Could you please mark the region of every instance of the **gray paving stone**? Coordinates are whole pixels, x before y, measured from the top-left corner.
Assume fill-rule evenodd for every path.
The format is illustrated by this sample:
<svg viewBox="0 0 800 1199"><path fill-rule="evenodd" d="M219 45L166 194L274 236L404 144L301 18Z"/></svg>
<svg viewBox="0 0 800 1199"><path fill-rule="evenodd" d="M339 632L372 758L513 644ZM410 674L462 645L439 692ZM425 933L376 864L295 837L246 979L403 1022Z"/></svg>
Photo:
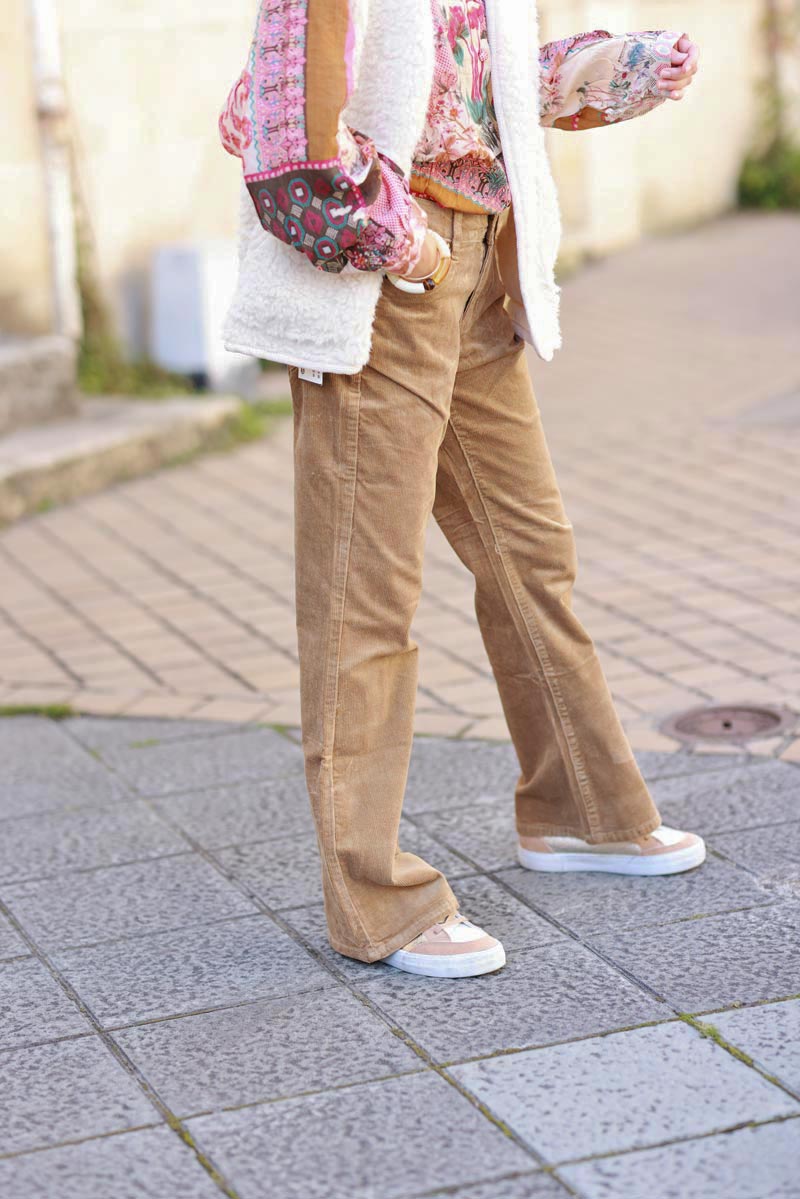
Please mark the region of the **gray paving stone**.
<svg viewBox="0 0 800 1199"><path fill-rule="evenodd" d="M59 1147L0 1161L0 1193L19 1199L143 1199L147 1196L160 1199L218 1199L221 1193L188 1147L171 1131L165 1128L154 1128Z"/></svg>
<svg viewBox="0 0 800 1199"><path fill-rule="evenodd" d="M399 843L402 850L418 855L445 875L451 881L475 874L476 870L475 866L468 862L435 839L424 829L403 818L400 823Z"/></svg>
<svg viewBox="0 0 800 1199"><path fill-rule="evenodd" d="M75 1034L92 1032L92 1027L43 965L35 958L24 958L0 964L0 1050Z"/></svg>
<svg viewBox="0 0 800 1199"><path fill-rule="evenodd" d="M439 1061L461 1060L506 1049L540 1045L574 1037L586 1036L669 1017L671 1013L590 952L570 939L561 943L510 955L504 969L494 974L459 981L458 986L445 979L421 978L396 971L359 983L362 990L400 1027Z"/></svg>
<svg viewBox="0 0 800 1199"><path fill-rule="evenodd" d="M635 756L641 772L648 783L655 783L658 779L710 773L741 766L741 758L734 754L696 754L682 751L668 752L646 751L637 751Z"/></svg>
<svg viewBox="0 0 800 1199"><path fill-rule="evenodd" d="M438 1075L427 1073L193 1119L187 1123L191 1133L231 1181L241 1199L264 1199L264 1195L280 1195L281 1199L403 1199L414 1194L529 1169L530 1158ZM436 1129L434 1154L420 1149L429 1146Z"/></svg>
<svg viewBox="0 0 800 1199"><path fill-rule="evenodd" d="M655 782L651 789L665 824L705 834L730 831L775 822L796 820L798 815L798 772L791 764L773 760L761 760L708 774L700 773Z"/></svg>
<svg viewBox="0 0 800 1199"><path fill-rule="evenodd" d="M27 954L29 951L27 946L8 920L0 913L0 960Z"/></svg>
<svg viewBox="0 0 800 1199"><path fill-rule="evenodd" d="M207 863L192 854L74 874L41 881L6 885L1 890L9 908L34 939L45 948L76 946L117 938L192 926L254 911L253 905Z"/></svg>
<svg viewBox="0 0 800 1199"><path fill-rule="evenodd" d="M712 834L711 845L729 858L752 872L766 885L791 879L800 879L800 823L794 823L721 834Z"/></svg>
<svg viewBox="0 0 800 1199"><path fill-rule="evenodd" d="M311 956L263 915L228 921L209 926L54 954L56 964L105 1027L257 999L285 996L331 984L331 976Z"/></svg>
<svg viewBox="0 0 800 1199"><path fill-rule="evenodd" d="M506 891L501 885L481 875L458 881L454 889L460 904L461 911L470 919L502 942L507 952L537 947L564 940L565 935L546 920Z"/></svg>
<svg viewBox="0 0 800 1199"><path fill-rule="evenodd" d="M160 1122L160 1117L133 1079L97 1038L89 1037L29 1048L5 1051L0 1056L0 1073L4 1080L0 1091L0 1154L11 1153Z"/></svg>
<svg viewBox="0 0 800 1199"><path fill-rule="evenodd" d="M441 1199L567 1199L568 1191L551 1175L539 1171L511 1178L497 1179L487 1182L454 1189L448 1189L446 1193L441 1193ZM419 1199L432 1199L430 1192L426 1190L419 1195Z"/></svg>
<svg viewBox="0 0 800 1199"><path fill-rule="evenodd" d="M104 808L85 808L66 810L4 822L0 839L0 883L44 876L75 869L92 868L187 851L187 843L141 801Z"/></svg>
<svg viewBox="0 0 800 1199"><path fill-rule="evenodd" d="M684 1024L673 1023L467 1064L453 1069L454 1076L550 1163L644 1147L658 1142L722 1130L744 1122L800 1113L800 1104L718 1046Z"/></svg>
<svg viewBox="0 0 800 1199"><path fill-rule="evenodd" d="M520 771L515 751L510 743L475 740L457 740L425 737L415 738L404 800L404 810L411 814L441 807L465 806L486 798L501 798L513 809L514 791Z"/></svg>
<svg viewBox="0 0 800 1199"><path fill-rule="evenodd" d="M0 784L12 784L33 777L51 779L59 773L59 765L64 757L82 762L91 760L71 743L59 723L40 716L30 715L0 718Z"/></svg>
<svg viewBox="0 0 800 1199"><path fill-rule="evenodd" d="M498 876L538 909L547 913L580 934L609 929L661 924L698 915L775 903L776 896L739 868L710 856L700 868L680 874L645 878L601 873L549 874L518 868L501 872Z"/></svg>
<svg viewBox="0 0 800 1199"><path fill-rule="evenodd" d="M275 731L261 728L198 739L172 740L152 745L118 747L104 754L103 759L132 784L141 795L156 796L252 781L280 778L287 775L303 773L303 756L300 747Z"/></svg>
<svg viewBox="0 0 800 1199"><path fill-rule="evenodd" d="M216 852L215 857L225 871L252 894L274 909L288 909L318 902L321 897L320 867L316 839L309 835L228 848ZM433 840L424 830L416 828L409 821L401 820L400 841L402 849L418 854L452 880L475 872L474 868Z"/></svg>
<svg viewBox="0 0 800 1199"><path fill-rule="evenodd" d="M420 825L432 836L474 862L484 871L497 871L515 865L518 841L516 832L513 801L504 804L490 801L445 811L428 813L418 818Z"/></svg>
<svg viewBox="0 0 800 1199"><path fill-rule="evenodd" d="M790 1001L728 1011L709 1017L708 1022L718 1029L727 1040L748 1054L767 1072L778 1077L793 1090L800 1092L800 998Z"/></svg>
<svg viewBox="0 0 800 1199"><path fill-rule="evenodd" d="M226 873L252 895L274 909L288 908L318 901L322 896L319 858L316 841L309 835L225 848L215 852L215 858Z"/></svg>
<svg viewBox="0 0 800 1199"><path fill-rule="evenodd" d="M0 719L0 820L68 807L108 802L130 797L131 792L124 780L110 772L68 736L57 723L42 717L12 717Z"/></svg>
<svg viewBox="0 0 800 1199"><path fill-rule="evenodd" d="M336 987L303 995L257 1002L211 1013L154 1023L116 1033L114 1037L175 1113L182 1116L334 1087L419 1070L423 1064L417 1054L390 1032L389 1028L345 988Z"/></svg>
<svg viewBox="0 0 800 1199"><path fill-rule="evenodd" d="M787 903L714 917L593 937L592 941L613 960L653 988L669 1002L688 1012L700 1012L758 1000L785 998L800 993L800 904Z"/></svg>
<svg viewBox="0 0 800 1199"><path fill-rule="evenodd" d="M159 802L160 810L203 847L216 848L268 840L283 836L313 833L313 821L304 777L299 775L281 780L266 782L252 782L233 787L199 791L169 797Z"/></svg>
<svg viewBox="0 0 800 1199"><path fill-rule="evenodd" d="M105 759L111 758L116 750L125 750L141 746L145 743L163 742L204 739L216 735L227 735L236 730L237 726L222 722L182 719L162 719L127 717L110 718L86 716L80 716L63 721L63 727L75 738L89 748L98 752Z"/></svg>
<svg viewBox="0 0 800 1199"><path fill-rule="evenodd" d="M724 1134L562 1168L559 1172L583 1199L615 1199L644 1196L650 1199L798 1199L798 1162L800 1158L800 1120L793 1119L754 1128L747 1128Z"/></svg>

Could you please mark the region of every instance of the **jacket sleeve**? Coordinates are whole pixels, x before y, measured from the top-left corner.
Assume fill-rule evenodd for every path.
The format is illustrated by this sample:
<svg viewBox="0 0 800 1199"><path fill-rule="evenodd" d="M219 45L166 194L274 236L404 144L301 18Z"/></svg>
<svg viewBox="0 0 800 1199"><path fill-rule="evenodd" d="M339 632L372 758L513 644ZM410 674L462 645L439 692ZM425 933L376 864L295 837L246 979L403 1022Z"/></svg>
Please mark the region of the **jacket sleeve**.
<svg viewBox="0 0 800 1199"><path fill-rule="evenodd" d="M320 271L341 272L347 265L363 271L410 271L419 259L426 230L426 216L409 191L408 181L398 166L378 152L372 141L346 125L342 115L352 88L352 35L349 0L261 0L247 66L230 92L218 123L221 140L226 151L241 159L246 184L263 229L306 256Z"/></svg>
<svg viewBox="0 0 800 1199"><path fill-rule="evenodd" d="M624 121L644 114L664 102L667 97L657 87L661 69L671 64L671 51L684 34L667 30L652 30L616 35L603 30L595 31L548 43L540 48L541 81L540 86L540 125L569 130L582 130Z"/></svg>

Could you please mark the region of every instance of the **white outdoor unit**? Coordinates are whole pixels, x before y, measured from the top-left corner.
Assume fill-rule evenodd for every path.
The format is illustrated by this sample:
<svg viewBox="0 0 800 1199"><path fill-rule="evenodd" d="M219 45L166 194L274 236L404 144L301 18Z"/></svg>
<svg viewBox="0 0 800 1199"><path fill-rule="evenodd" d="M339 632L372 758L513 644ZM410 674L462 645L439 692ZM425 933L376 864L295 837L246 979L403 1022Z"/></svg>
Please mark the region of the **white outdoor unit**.
<svg viewBox="0 0 800 1199"><path fill-rule="evenodd" d="M150 353L154 361L164 368L192 376L216 392L231 392L247 395L255 390L261 372L257 359L225 351L221 338L222 323L236 284L237 256L235 244L227 240L165 244L155 251L152 264Z"/></svg>

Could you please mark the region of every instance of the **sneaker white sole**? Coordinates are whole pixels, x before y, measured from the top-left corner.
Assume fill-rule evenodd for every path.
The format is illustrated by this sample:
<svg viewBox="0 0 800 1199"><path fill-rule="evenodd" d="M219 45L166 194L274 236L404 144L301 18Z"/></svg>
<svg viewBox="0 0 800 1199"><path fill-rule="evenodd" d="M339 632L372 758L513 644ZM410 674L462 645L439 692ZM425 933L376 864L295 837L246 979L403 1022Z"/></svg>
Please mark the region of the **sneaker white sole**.
<svg viewBox="0 0 800 1199"><path fill-rule="evenodd" d="M702 864L706 857L706 846L702 839L696 843L670 853L643 855L606 854L585 852L555 852L547 853L527 850L518 845L518 860L520 865L530 870L555 873L566 872L606 872L637 876L651 876L675 874L692 869Z"/></svg>
<svg viewBox="0 0 800 1199"><path fill-rule="evenodd" d="M499 944L491 949L485 949L479 952L448 955L438 955L418 954L404 950L398 950L382 960L387 964L408 973L433 977L455 978L476 976L492 972L499 969L505 965L506 957L503 946Z"/></svg>

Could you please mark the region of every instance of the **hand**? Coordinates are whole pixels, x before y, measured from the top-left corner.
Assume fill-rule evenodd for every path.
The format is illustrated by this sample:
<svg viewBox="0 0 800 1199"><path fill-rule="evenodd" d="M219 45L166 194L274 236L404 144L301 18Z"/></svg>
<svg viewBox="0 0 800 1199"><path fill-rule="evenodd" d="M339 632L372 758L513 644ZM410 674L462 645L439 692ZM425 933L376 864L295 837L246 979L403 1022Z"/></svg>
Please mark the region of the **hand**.
<svg viewBox="0 0 800 1199"><path fill-rule="evenodd" d="M658 90L668 98L674 100L682 100L685 90L691 82L698 69L699 47L684 33L673 49L671 57L671 66L662 68L659 73Z"/></svg>
<svg viewBox="0 0 800 1199"><path fill-rule="evenodd" d="M425 278L432 274L438 265L440 257L440 251L429 229L426 234L420 257L411 272L401 276L409 281L413 281Z"/></svg>

